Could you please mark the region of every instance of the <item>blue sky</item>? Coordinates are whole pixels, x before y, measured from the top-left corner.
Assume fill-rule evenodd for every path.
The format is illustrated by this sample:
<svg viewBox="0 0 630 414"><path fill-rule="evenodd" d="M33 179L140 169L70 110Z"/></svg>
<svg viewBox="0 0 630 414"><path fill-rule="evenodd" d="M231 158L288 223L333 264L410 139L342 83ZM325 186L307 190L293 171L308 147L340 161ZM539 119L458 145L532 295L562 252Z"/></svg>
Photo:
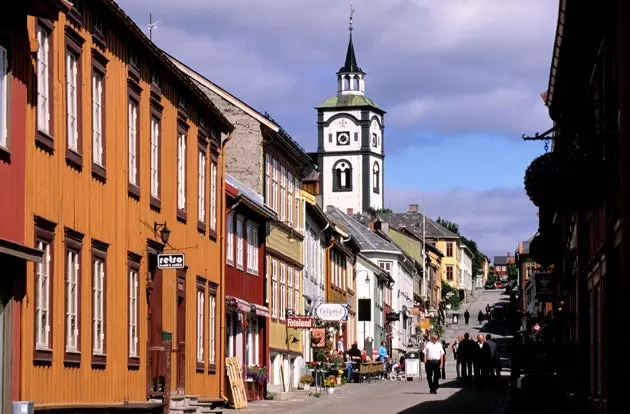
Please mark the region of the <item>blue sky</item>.
<svg viewBox="0 0 630 414"><path fill-rule="evenodd" d="M354 37L358 63L367 73L366 94L386 110L385 204L397 212L425 198L428 215L456 221L465 235L474 239L489 257L515 250L518 241L529 238L537 229L536 211L523 190L523 172L532 159L543 152L543 143L522 142L521 135L544 131L552 125L539 94L547 88L558 6L550 0L355 0ZM313 107L336 92L336 71L342 66L348 41L349 2L345 0L177 0L117 0L138 25L146 29L150 12L160 22L152 40L159 46L262 112L268 111L307 151L316 149L316 113Z"/></svg>

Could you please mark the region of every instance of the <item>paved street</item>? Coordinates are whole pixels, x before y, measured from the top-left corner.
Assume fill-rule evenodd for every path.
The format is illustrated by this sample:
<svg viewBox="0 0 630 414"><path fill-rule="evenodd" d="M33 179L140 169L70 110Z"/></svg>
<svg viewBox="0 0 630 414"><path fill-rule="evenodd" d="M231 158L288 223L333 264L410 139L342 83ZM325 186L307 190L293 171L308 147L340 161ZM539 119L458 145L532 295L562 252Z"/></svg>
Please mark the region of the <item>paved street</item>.
<svg viewBox="0 0 630 414"><path fill-rule="evenodd" d="M446 374L447 379L442 381L437 395L429 394L428 386L423 371L423 379L411 382L401 381L394 382L382 381L371 384L347 384L338 388L333 396L324 395L320 396L309 395L302 391L292 393L289 401L266 401L249 403L249 407L238 411L244 413L291 413L300 414L321 413L325 411L350 413L359 412L386 414L407 414L429 412L433 414L448 413L501 413L505 407L508 390L508 372L503 372L502 383L480 395L473 385L466 386L460 381L456 380L456 370L452 352L448 351ZM476 323L476 314L488 304L498 303L507 300L502 291L484 291L474 303L462 306L461 313L468 308L471 315L471 324L465 327L462 317L461 325L453 326L445 333L445 338L449 343L457 336L468 332L473 336L492 327L487 325L481 326Z"/></svg>

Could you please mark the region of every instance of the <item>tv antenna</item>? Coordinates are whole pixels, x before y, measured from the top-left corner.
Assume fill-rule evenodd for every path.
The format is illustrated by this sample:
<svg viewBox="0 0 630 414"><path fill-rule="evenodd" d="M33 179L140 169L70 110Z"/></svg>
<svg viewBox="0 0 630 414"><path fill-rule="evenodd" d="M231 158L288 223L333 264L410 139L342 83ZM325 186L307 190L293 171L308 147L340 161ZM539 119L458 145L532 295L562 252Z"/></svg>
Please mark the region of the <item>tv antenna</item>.
<svg viewBox="0 0 630 414"><path fill-rule="evenodd" d="M149 37L152 42L152 34L153 30L157 30L159 25L162 21L160 20L153 22L152 18L152 14L150 13L149 23L148 25Z"/></svg>

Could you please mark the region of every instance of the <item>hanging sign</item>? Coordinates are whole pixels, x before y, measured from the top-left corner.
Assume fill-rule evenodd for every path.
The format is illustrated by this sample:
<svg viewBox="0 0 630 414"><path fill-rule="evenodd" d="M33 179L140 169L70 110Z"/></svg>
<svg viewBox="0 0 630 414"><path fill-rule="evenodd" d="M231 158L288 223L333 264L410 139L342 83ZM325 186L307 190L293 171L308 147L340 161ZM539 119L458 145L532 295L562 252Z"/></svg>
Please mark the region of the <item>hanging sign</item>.
<svg viewBox="0 0 630 414"><path fill-rule="evenodd" d="M185 257L183 253L174 253L170 254L158 254L157 261L158 269L180 269L185 267Z"/></svg>
<svg viewBox="0 0 630 414"><path fill-rule="evenodd" d="M343 321L347 320L348 316L348 311L347 307L341 304L329 303L323 303L318 306L315 310L315 316L319 319L325 321Z"/></svg>

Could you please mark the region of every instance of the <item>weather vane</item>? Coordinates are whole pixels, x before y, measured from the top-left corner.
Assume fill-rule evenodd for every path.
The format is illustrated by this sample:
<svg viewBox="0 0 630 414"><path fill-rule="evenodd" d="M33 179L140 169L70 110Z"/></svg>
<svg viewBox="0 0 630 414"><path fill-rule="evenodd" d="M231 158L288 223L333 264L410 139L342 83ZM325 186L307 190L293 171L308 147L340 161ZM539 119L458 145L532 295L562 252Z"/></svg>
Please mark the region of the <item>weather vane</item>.
<svg viewBox="0 0 630 414"><path fill-rule="evenodd" d="M355 10L353 7L353 3L354 2L350 1L350 10L349 27L349 28L350 33L353 29L353 17Z"/></svg>

